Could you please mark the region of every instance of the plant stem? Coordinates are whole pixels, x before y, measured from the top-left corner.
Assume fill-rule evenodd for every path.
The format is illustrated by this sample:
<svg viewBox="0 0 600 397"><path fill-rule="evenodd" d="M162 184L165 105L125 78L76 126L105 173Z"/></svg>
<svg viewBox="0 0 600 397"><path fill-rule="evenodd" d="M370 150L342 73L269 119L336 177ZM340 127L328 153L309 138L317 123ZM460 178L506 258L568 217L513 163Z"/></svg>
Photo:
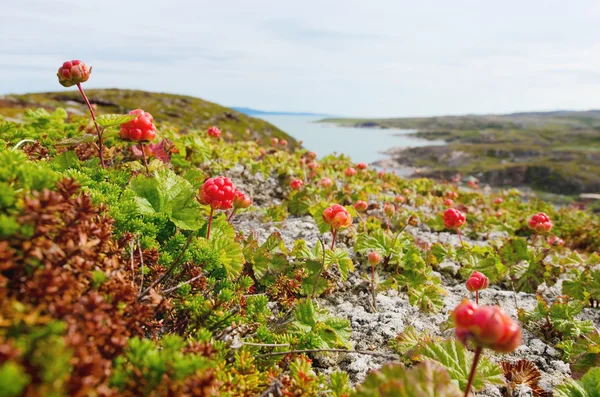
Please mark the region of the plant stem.
<svg viewBox="0 0 600 397"><path fill-rule="evenodd" d="M462 247L464 247L464 243L462 239L461 233L459 228L456 229L460 242Z"/></svg>
<svg viewBox="0 0 600 397"><path fill-rule="evenodd" d="M467 385L465 391L464 397L468 397L469 396L471 387L473 382L476 369L481 353L483 349L481 346L477 346L476 348L472 366Z"/></svg>
<svg viewBox="0 0 600 397"><path fill-rule="evenodd" d="M145 148L145 146L141 141L139 144L139 147L142 153L143 162L146 169L146 172L147 176L150 176L150 174L144 148Z"/></svg>
<svg viewBox="0 0 600 397"><path fill-rule="evenodd" d="M334 250L335 242L337 234L337 229L332 228L332 243L331 248L332 252Z"/></svg>
<svg viewBox="0 0 600 397"><path fill-rule="evenodd" d="M102 167L105 168L105 165L102 152L103 146L103 138L102 133L98 124L96 120L95 114L91 105L81 85L81 83L77 83L77 86L88 108L95 126L98 137L98 146L100 162Z"/></svg>
<svg viewBox="0 0 600 397"><path fill-rule="evenodd" d="M165 273L164 273L153 282L145 289L138 295L137 299L138 301L148 293L152 288L166 279L180 262L182 260L185 253L189 247L191 243L192 239L195 235L195 233L191 232L188 237L184 246L179 253L177 257Z"/></svg>
<svg viewBox="0 0 600 397"><path fill-rule="evenodd" d="M228 222L230 222L232 218L236 211L236 208L233 208L230 214L227 219Z"/></svg>
<svg viewBox="0 0 600 397"><path fill-rule="evenodd" d="M322 246L323 254L322 264L318 274L315 280L315 285L314 283L311 299L315 300L317 293L318 281L320 279L325 266L325 246L323 241L320 237L319 240Z"/></svg>
<svg viewBox="0 0 600 397"><path fill-rule="evenodd" d="M398 356L390 354L381 353L369 351L356 350L334 349L305 349L301 350L292 350L280 352L274 352L262 354L254 356L254 357L258 358L274 356L291 354L312 353L328 352L345 353L352 353L368 355L387 358L393 360L397 360Z"/></svg>
<svg viewBox="0 0 600 397"><path fill-rule="evenodd" d="M476 291L476 304L478 304L479 295L479 291Z"/></svg>
<svg viewBox="0 0 600 397"><path fill-rule="evenodd" d="M376 291L375 272L375 265L372 265L371 271L372 279L372 302L375 313L377 311L376 298Z"/></svg>
<svg viewBox="0 0 600 397"><path fill-rule="evenodd" d="M207 241L210 237L210 234L212 221L214 209L213 210L212 206L210 212L209 217L207 231L207 235L206 237Z"/></svg>

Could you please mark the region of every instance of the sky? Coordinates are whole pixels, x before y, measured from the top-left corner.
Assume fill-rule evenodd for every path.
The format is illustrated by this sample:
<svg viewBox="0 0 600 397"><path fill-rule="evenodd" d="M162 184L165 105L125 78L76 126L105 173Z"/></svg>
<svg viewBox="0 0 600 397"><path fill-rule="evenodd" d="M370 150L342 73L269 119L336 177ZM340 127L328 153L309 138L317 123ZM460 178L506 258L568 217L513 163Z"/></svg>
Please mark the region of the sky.
<svg viewBox="0 0 600 397"><path fill-rule="evenodd" d="M64 60L80 59L94 68L86 88L128 88L190 95L228 106L243 106L264 110L311 112L360 117L418 116L543 110L600 108L600 2L596 0L467 1L463 0L360 0L251 0L197 1L171 0L0 0L0 94L64 90L54 75Z"/></svg>

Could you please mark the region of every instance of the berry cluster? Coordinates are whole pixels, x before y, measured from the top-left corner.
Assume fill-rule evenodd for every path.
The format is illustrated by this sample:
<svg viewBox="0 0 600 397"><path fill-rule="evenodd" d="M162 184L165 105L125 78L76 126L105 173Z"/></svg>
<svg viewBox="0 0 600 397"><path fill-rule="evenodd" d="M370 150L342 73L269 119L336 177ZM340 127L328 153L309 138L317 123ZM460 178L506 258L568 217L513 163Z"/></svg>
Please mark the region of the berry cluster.
<svg viewBox="0 0 600 397"><path fill-rule="evenodd" d="M462 226L466 219L465 215L456 209L450 208L445 211L443 215L443 219L445 227L451 229L456 229Z"/></svg>
<svg viewBox="0 0 600 397"><path fill-rule="evenodd" d="M553 225L548 215L542 212L532 216L528 222L528 226L537 233L549 232L553 226Z"/></svg>
<svg viewBox="0 0 600 397"><path fill-rule="evenodd" d="M57 76L58 76L59 83L65 87L70 87L84 82L88 80L90 76L92 69L79 60L65 61L62 66L58 70Z"/></svg>
<svg viewBox="0 0 600 397"><path fill-rule="evenodd" d="M213 209L219 209L224 210L232 207L234 198L236 193L236 189L230 179L222 176L219 176L214 178L210 178L206 180L200 190L198 197L199 202L204 205L209 205Z"/></svg>
<svg viewBox="0 0 600 397"><path fill-rule="evenodd" d="M121 139L133 141L153 141L156 136L156 128L153 122L153 118L151 114L140 109L136 109L129 112L130 115L137 115L134 119L128 122L121 124L119 134Z"/></svg>
<svg viewBox="0 0 600 397"><path fill-rule="evenodd" d="M352 223L352 218L348 211L342 206L337 204L327 208L323 212L322 217L325 223L331 226L331 228L335 230L349 227Z"/></svg>

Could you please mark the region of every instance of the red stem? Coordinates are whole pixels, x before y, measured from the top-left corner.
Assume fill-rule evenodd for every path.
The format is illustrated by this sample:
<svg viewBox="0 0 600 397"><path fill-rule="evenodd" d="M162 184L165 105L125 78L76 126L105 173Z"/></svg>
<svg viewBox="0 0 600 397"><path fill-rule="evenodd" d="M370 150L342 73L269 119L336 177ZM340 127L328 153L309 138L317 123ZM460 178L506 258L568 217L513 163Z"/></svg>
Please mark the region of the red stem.
<svg viewBox="0 0 600 397"><path fill-rule="evenodd" d="M145 146L141 141L139 144L140 149L142 153L143 160L144 166L145 164L146 172L147 176L150 176L148 165L145 153L144 146Z"/></svg>
<svg viewBox="0 0 600 397"><path fill-rule="evenodd" d="M377 311L376 300L376 293L375 278L375 274L374 269L375 271L375 265L372 265L372 300L373 306L375 311Z"/></svg>
<svg viewBox="0 0 600 397"><path fill-rule="evenodd" d="M462 247L463 246L464 248L464 245L461 235L460 229L459 228L455 229L457 230L457 233Z"/></svg>
<svg viewBox="0 0 600 397"><path fill-rule="evenodd" d="M331 250L334 250L335 242L337 234L337 229L332 228L332 236L333 234L332 241Z"/></svg>
<svg viewBox="0 0 600 397"><path fill-rule="evenodd" d="M227 220L229 223L235 213L236 212L236 208L233 208L230 214L227 219Z"/></svg>
<svg viewBox="0 0 600 397"><path fill-rule="evenodd" d="M100 162L102 167L105 168L105 164L104 162L102 150L103 146L103 138L92 107L80 83L77 83L77 86L83 98L86 103L94 123L98 137L98 146Z"/></svg>
<svg viewBox="0 0 600 397"><path fill-rule="evenodd" d="M479 291L477 289L476 294L476 304L478 304L479 295Z"/></svg>
<svg viewBox="0 0 600 397"><path fill-rule="evenodd" d="M471 370L468 381L467 388L466 386L464 397L468 397L470 393L470 391L474 378L476 368L482 351L482 347L481 346L477 346L475 353Z"/></svg>
<svg viewBox="0 0 600 397"><path fill-rule="evenodd" d="M207 232L207 237L206 235L207 241L210 237L210 233L212 221L214 209L213 210L212 206L210 211L209 218Z"/></svg>

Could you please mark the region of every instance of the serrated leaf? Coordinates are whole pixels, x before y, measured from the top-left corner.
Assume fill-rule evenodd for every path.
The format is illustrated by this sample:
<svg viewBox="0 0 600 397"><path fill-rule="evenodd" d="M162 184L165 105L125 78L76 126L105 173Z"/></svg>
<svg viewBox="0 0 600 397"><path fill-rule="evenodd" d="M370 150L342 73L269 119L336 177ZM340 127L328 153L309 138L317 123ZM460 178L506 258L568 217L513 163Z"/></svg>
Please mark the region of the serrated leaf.
<svg viewBox="0 0 600 397"><path fill-rule="evenodd" d="M454 339L450 339L442 342L428 343L420 350L420 356L440 363L446 368L451 378L458 382L460 388L464 391L467 385L469 375L474 355L464 347L461 343ZM500 385L504 383L504 376L501 367L497 364L482 356L479 362L473 384L474 390L482 390L487 384Z"/></svg>
<svg viewBox="0 0 600 397"><path fill-rule="evenodd" d="M52 164L56 166L59 171L64 171L70 168L77 168L79 165L79 159L74 151L66 151L57 156L52 159Z"/></svg>
<svg viewBox="0 0 600 397"><path fill-rule="evenodd" d="M97 117L96 119L98 124L103 127L106 128L119 125L125 123L129 122L137 117L137 115L110 114L105 114Z"/></svg>
<svg viewBox="0 0 600 397"><path fill-rule="evenodd" d="M356 391L353 395L355 397L461 397L463 395L453 382L452 383L447 371L440 364L430 361L426 361L407 370L402 364L389 364L384 366L378 370L372 371L366 378L363 383L357 386Z"/></svg>
<svg viewBox="0 0 600 397"><path fill-rule="evenodd" d="M188 181L178 176L169 170L156 171L153 176L149 178L141 175L133 179L130 186L136 196L135 199L141 214L146 214L163 213L178 227L185 230L197 230L205 224L206 220L206 210L202 208L195 198L196 196L196 191Z"/></svg>

